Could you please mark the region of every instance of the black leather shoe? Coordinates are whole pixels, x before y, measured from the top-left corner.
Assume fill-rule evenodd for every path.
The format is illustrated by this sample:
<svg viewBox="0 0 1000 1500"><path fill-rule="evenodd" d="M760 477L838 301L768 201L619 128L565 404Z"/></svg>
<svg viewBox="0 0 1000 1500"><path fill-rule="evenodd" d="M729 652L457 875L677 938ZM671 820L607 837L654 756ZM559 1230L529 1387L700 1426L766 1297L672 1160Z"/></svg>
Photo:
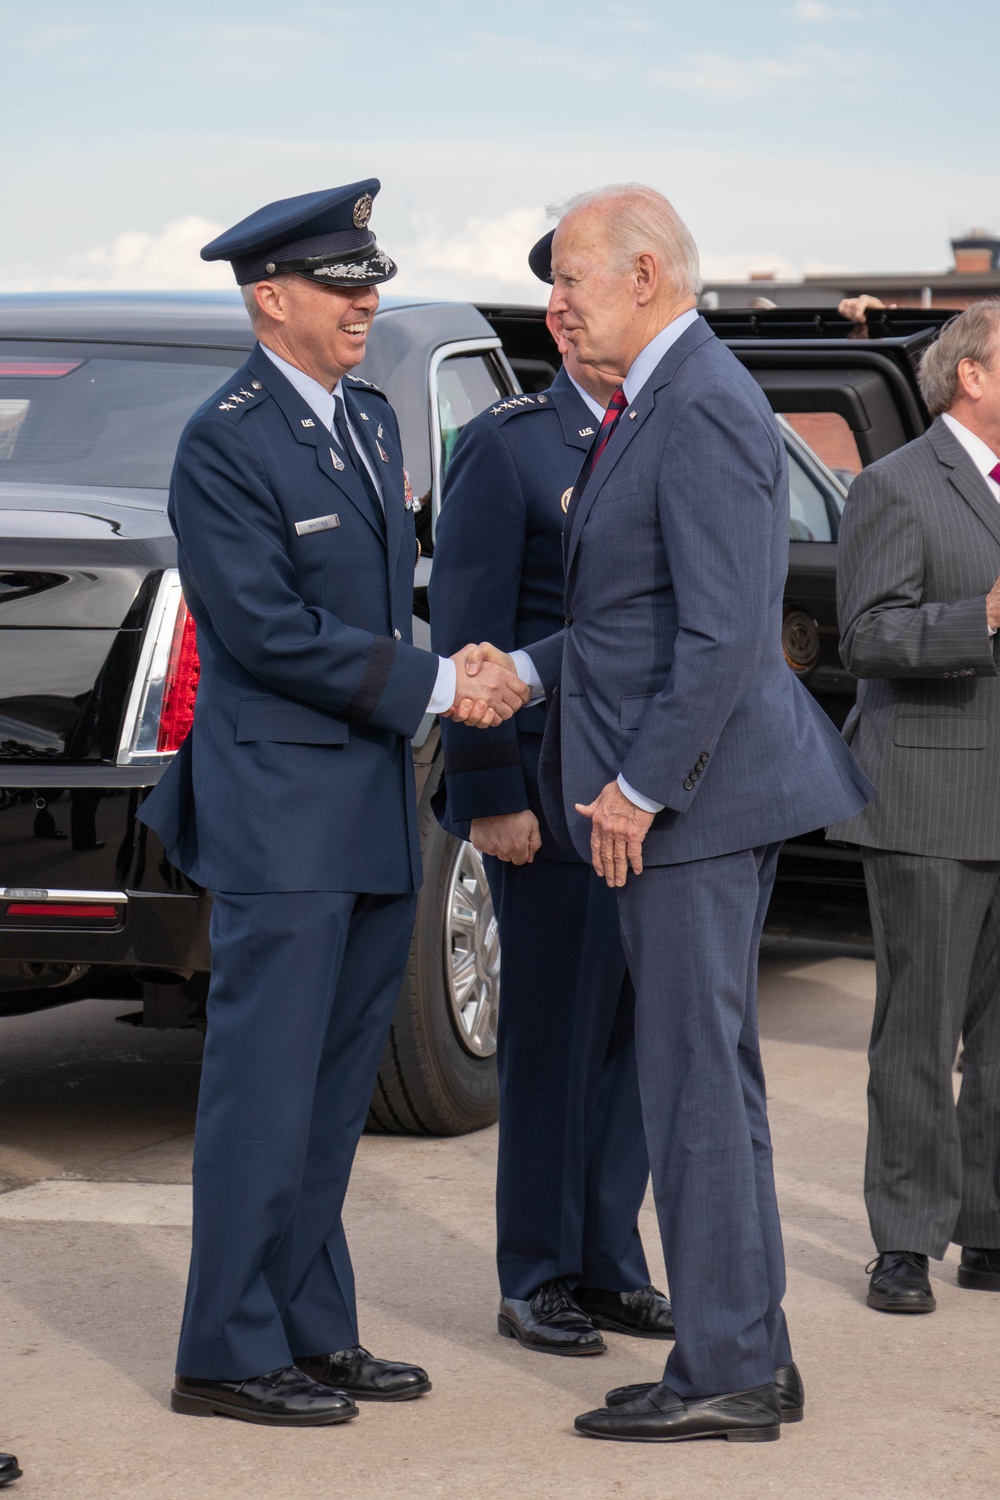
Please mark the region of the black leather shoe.
<svg viewBox="0 0 1000 1500"><path fill-rule="evenodd" d="M360 1345L327 1355L308 1356L296 1359L296 1366L314 1380L347 1394L355 1400L400 1401L412 1399L430 1391L432 1386L426 1371L420 1366L377 1359Z"/></svg>
<svg viewBox="0 0 1000 1500"><path fill-rule="evenodd" d="M22 1471L18 1466L16 1458L9 1454L0 1454L0 1488L22 1477Z"/></svg>
<svg viewBox="0 0 1000 1500"><path fill-rule="evenodd" d="M540 1352L570 1356L594 1355L606 1352L606 1344L591 1320L578 1306L564 1281L558 1279L543 1284L528 1301L516 1299L501 1299L498 1317L498 1331L503 1336L516 1339L523 1347Z"/></svg>
<svg viewBox="0 0 1000 1500"><path fill-rule="evenodd" d="M958 1286L965 1288L1000 1291L1000 1248L975 1248L965 1247L962 1251L960 1264L957 1275Z"/></svg>
<svg viewBox="0 0 1000 1500"><path fill-rule="evenodd" d="M772 1383L750 1390L685 1401L666 1385L652 1386L646 1394L622 1406L602 1408L576 1417L575 1429L587 1436L621 1441L666 1442L705 1438L723 1438L733 1442L774 1441L781 1436L781 1416L777 1394Z"/></svg>
<svg viewBox="0 0 1000 1500"><path fill-rule="evenodd" d="M936 1303L929 1281L927 1255L906 1251L881 1252L865 1269L871 1276L867 1298L867 1305L877 1310L898 1313L929 1313L935 1309Z"/></svg>
<svg viewBox="0 0 1000 1500"><path fill-rule="evenodd" d="M675 1333L670 1304L666 1296L651 1286L632 1291L616 1292L587 1288L574 1288L572 1298L588 1317L595 1328L634 1336L652 1338L673 1338Z"/></svg>
<svg viewBox="0 0 1000 1500"><path fill-rule="evenodd" d="M357 1407L347 1395L317 1382L296 1367L285 1367L264 1375L237 1382L204 1380L176 1375L170 1401L172 1411L194 1416L220 1415L265 1425L300 1426L329 1425L346 1421L358 1415Z"/></svg>
<svg viewBox="0 0 1000 1500"><path fill-rule="evenodd" d="M782 1423L791 1423L803 1420L804 1412L804 1387L798 1368L794 1363L776 1370L774 1384L777 1393ZM605 1403L608 1408L621 1407L653 1390L656 1383L646 1382L619 1387L608 1391L605 1397Z"/></svg>

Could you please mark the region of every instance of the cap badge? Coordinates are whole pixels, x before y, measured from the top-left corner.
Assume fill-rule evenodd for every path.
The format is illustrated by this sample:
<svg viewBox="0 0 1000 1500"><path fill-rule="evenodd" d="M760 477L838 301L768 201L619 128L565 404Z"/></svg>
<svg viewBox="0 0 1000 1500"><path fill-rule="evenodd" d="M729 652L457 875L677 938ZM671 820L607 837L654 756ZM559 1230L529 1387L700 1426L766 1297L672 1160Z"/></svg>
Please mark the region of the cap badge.
<svg viewBox="0 0 1000 1500"><path fill-rule="evenodd" d="M565 490L561 497L561 507L564 513L567 513L570 500L572 496L574 486L571 486Z"/></svg>
<svg viewBox="0 0 1000 1500"><path fill-rule="evenodd" d="M371 195L367 192L354 204L353 215L353 223L358 230L366 227L371 217L373 202Z"/></svg>

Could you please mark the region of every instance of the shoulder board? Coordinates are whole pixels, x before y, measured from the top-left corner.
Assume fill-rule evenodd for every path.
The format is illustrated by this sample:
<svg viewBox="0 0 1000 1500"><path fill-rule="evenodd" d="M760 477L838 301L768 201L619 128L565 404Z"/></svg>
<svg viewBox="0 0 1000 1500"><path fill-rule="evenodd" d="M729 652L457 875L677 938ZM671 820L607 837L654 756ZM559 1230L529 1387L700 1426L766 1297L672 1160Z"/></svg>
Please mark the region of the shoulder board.
<svg viewBox="0 0 1000 1500"><path fill-rule="evenodd" d="M208 409L224 413L243 413L267 397L268 393L259 380L249 378L237 381L228 392L225 387L209 403Z"/></svg>
<svg viewBox="0 0 1000 1500"><path fill-rule="evenodd" d="M544 409L550 402L550 398L545 392L533 395L523 394L509 397L486 408L486 412L495 419L504 420L512 414L528 410Z"/></svg>
<svg viewBox="0 0 1000 1500"><path fill-rule="evenodd" d="M359 377L348 374L342 378L354 385L362 387L372 391L386 399L384 392L375 384Z"/></svg>

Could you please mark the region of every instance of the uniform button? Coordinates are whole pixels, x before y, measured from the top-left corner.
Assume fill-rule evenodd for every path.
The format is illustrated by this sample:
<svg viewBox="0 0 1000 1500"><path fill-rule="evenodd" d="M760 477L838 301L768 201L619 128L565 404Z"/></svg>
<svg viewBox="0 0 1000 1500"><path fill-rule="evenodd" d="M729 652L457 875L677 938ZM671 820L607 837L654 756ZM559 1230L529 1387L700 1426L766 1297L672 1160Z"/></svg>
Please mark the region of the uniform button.
<svg viewBox="0 0 1000 1500"><path fill-rule="evenodd" d="M689 791L694 789L694 782L691 778L687 778L683 784L685 790L689 790Z"/></svg>
<svg viewBox="0 0 1000 1500"><path fill-rule="evenodd" d="M258 381L255 380L251 382L252 389L258 390L262 389L262 384Z"/></svg>
<svg viewBox="0 0 1000 1500"><path fill-rule="evenodd" d="M567 628L573 624L573 617L572 613L567 612L564 617L564 623Z"/></svg>
<svg viewBox="0 0 1000 1500"><path fill-rule="evenodd" d="M393 637L397 642L402 640L400 629L394 629L393 633Z"/></svg>

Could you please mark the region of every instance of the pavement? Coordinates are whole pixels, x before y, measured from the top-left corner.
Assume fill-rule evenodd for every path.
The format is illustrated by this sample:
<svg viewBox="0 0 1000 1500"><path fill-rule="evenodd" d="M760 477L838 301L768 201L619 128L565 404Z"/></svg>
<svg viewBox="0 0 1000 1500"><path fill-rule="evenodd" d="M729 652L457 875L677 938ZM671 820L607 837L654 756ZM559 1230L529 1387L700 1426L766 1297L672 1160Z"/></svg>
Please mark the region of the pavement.
<svg viewBox="0 0 1000 1500"><path fill-rule="evenodd" d="M237 1500L260 1495L279 1500L330 1494L354 1500L617 1500L768 1500L915 1500L996 1495L1000 1484L1000 1393L996 1377L1000 1297L956 1288L957 1250L931 1268L938 1312L904 1319L866 1309L864 1265L872 1254L861 1194L865 1129L866 1042L874 995L874 966L864 952L792 940L769 943L762 958L761 1019L788 1265L787 1313L807 1392L807 1418L770 1445L625 1445L574 1436L571 1421L617 1383L660 1377L665 1345L609 1335L609 1353L594 1360L533 1355L497 1336L492 1201L496 1130L456 1139L364 1138L345 1214L357 1272L362 1338L378 1355L424 1362L435 1384L431 1396L398 1407L369 1406L348 1426L297 1432L173 1415L167 1405L188 1248L190 1155L200 1047L197 1033L148 1031L115 1022L129 1004L92 1001L0 1024L0 1447L16 1451L26 1473L8 1493L20 1500ZM656 1285L665 1285L653 1213L648 1201L641 1222Z"/></svg>

